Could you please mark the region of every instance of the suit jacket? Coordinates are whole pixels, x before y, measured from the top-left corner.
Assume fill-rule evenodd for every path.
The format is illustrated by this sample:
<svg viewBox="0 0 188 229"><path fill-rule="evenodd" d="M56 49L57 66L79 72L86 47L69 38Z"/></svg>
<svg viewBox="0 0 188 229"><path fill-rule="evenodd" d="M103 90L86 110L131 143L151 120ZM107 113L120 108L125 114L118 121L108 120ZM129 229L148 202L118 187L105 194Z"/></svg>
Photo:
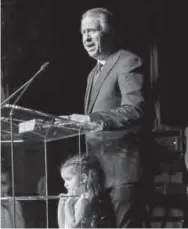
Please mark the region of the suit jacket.
<svg viewBox="0 0 188 229"><path fill-rule="evenodd" d="M86 135L88 151L98 156L105 171L107 180L106 185L109 187L114 186L120 186L126 183L131 183L139 180L142 176L142 170L140 154L142 146L142 142L138 134L142 132L145 126L145 109L144 86L144 75L142 72L142 66L143 64L141 58L131 52L123 50L119 50L112 54L108 59L103 67L101 72L93 88L92 83L96 69L96 65L89 75L87 85L85 99L85 114L90 116L91 121L103 120L104 124L103 132L90 133Z"/></svg>
<svg viewBox="0 0 188 229"><path fill-rule="evenodd" d="M98 117L104 121L104 125L105 130L110 130L127 129L136 125L141 124L144 116L144 99L143 90L144 76L139 70L142 66L142 61L139 57L134 54L124 50L119 50L111 55L105 64L93 88L92 86L96 65L89 75L88 80L86 91L85 100L85 114L90 115L92 120L98 120Z"/></svg>

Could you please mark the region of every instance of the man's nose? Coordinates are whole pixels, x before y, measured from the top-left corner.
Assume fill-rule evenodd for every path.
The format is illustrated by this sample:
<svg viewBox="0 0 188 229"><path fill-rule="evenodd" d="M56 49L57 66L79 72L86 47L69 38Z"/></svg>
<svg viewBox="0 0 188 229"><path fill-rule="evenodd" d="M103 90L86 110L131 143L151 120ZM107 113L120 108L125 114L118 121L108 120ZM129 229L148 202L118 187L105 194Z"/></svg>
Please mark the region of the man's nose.
<svg viewBox="0 0 188 229"><path fill-rule="evenodd" d="M68 188L68 185L65 181L64 187L65 185L65 188Z"/></svg>
<svg viewBox="0 0 188 229"><path fill-rule="evenodd" d="M91 41L92 38L91 37L89 33L86 33L84 37L84 41L88 41L86 42Z"/></svg>

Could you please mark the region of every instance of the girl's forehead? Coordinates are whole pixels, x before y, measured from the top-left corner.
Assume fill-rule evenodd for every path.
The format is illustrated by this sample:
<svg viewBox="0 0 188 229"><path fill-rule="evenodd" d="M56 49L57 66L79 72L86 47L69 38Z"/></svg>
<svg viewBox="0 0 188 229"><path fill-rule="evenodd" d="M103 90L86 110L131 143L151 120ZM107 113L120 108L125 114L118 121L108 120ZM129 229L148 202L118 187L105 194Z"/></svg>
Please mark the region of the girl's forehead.
<svg viewBox="0 0 188 229"><path fill-rule="evenodd" d="M63 176L67 175L65 176L70 175L75 175L75 172L77 175L78 171L78 167L77 169L75 166L71 165L67 167L61 169L61 175Z"/></svg>

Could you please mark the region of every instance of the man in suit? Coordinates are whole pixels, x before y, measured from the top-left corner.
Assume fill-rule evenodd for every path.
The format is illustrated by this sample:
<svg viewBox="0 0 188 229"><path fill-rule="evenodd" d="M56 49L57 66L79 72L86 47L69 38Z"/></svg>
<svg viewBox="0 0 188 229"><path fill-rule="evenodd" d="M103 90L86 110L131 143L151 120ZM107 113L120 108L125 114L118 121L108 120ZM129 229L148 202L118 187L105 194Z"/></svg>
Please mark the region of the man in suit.
<svg viewBox="0 0 188 229"><path fill-rule="evenodd" d="M85 115L81 116L75 114L71 116L71 120L82 121L103 121L103 130L99 132L86 134L86 137L88 149L88 153L98 155L106 175L106 187L109 188L116 219L117 227L141 227L141 223L143 211L143 202L145 190L142 181L144 176L143 161L142 155L144 147L143 140L146 136L147 128L146 123L147 117L145 95L145 77L143 73L143 60L135 54L125 50L119 49L117 45L118 38L116 35L116 22L111 12L103 8L95 8L84 13L81 20L81 30L83 45L90 57L95 59L97 63L90 73L88 78L85 99Z"/></svg>

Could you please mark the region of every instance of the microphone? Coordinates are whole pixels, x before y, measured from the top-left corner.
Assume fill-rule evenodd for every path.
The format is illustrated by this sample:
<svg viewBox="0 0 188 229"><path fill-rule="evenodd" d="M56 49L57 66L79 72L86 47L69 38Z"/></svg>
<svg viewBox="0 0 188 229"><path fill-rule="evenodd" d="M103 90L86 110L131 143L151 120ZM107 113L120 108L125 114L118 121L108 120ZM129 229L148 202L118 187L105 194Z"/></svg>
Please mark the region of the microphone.
<svg viewBox="0 0 188 229"><path fill-rule="evenodd" d="M44 63L40 68L34 75L34 76L25 83L19 88L11 95L0 104L0 106L3 106L7 101L11 99L18 93L23 89L23 90L13 104L14 106L17 103L23 94L27 89L34 79L43 71L44 71L49 64L50 62L48 61Z"/></svg>
<svg viewBox="0 0 188 229"><path fill-rule="evenodd" d="M48 62L50 61L46 62L41 66L39 71L42 70L42 71L48 66L50 62Z"/></svg>

